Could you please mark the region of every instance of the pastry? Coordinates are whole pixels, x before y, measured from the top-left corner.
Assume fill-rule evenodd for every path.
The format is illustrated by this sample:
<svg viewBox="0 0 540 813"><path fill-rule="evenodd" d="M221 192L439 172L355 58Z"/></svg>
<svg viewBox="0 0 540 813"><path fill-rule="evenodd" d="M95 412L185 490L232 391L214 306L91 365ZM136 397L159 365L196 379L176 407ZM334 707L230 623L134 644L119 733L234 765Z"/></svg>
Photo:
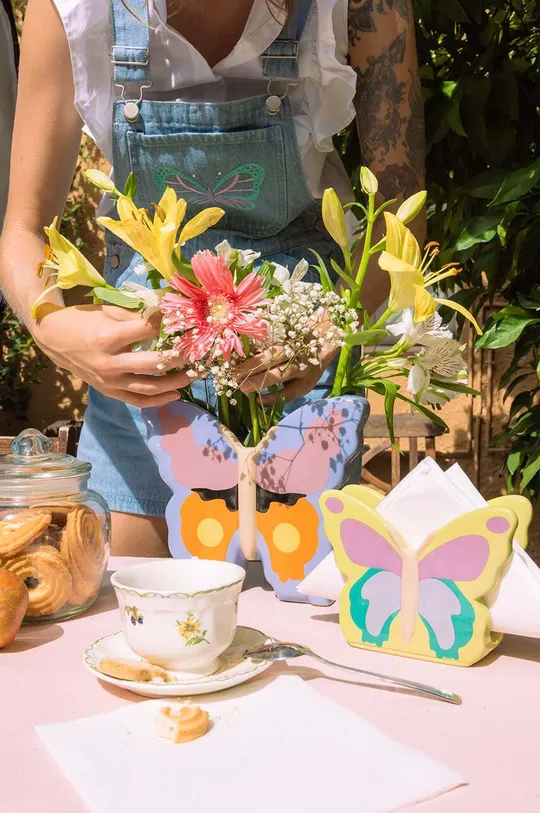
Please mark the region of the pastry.
<svg viewBox="0 0 540 813"><path fill-rule="evenodd" d="M51 515L51 524L56 526L65 527L69 513L76 508L80 506L80 503L74 502L67 502L63 503L50 503L38 504L31 506L31 510L37 512L46 513Z"/></svg>
<svg viewBox="0 0 540 813"><path fill-rule="evenodd" d="M208 731L209 718L209 714L197 706L188 705L178 709L173 709L169 707L162 707L158 713L157 726L157 730L158 736L172 740L175 743L183 743L188 742L203 736Z"/></svg>
<svg viewBox="0 0 540 813"><path fill-rule="evenodd" d="M19 576L26 584L29 594L29 601L26 615L30 617L48 616L54 614L64 606L70 597L73 588L71 574L66 562L61 554L53 546L37 544L29 547L10 558L2 559L2 567Z"/></svg>
<svg viewBox="0 0 540 813"><path fill-rule="evenodd" d="M123 660L108 658L104 658L99 663L98 667L99 671L108 676L124 680L143 682L161 682L166 683L170 682L170 675L166 670L161 667L144 661L130 660Z"/></svg>
<svg viewBox="0 0 540 813"><path fill-rule="evenodd" d="M67 514L66 524L60 539L60 551L68 564L71 571L73 584L73 592L70 602L74 604L82 604L96 594L100 587L102 571L106 560L106 549L100 519L93 511L82 505L78 505Z"/></svg>
<svg viewBox="0 0 540 813"><path fill-rule="evenodd" d="M28 546L42 534L49 526L51 522L51 513L28 510L19 510L4 516L0 521L0 557L10 556Z"/></svg>

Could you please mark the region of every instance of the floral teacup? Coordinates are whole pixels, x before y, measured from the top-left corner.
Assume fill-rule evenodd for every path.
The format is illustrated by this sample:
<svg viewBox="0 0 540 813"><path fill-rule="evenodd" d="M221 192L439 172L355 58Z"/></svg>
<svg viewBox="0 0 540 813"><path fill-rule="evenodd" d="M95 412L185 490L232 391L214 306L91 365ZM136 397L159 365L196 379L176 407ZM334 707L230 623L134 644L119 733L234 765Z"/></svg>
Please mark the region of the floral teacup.
<svg viewBox="0 0 540 813"><path fill-rule="evenodd" d="M209 675L219 668L219 655L227 649L234 639L237 623L237 602L246 573L242 567L231 563L196 559L176 560L164 560L134 565L117 571L111 579L120 607L124 634L131 649L147 661L173 671L195 676Z"/></svg>

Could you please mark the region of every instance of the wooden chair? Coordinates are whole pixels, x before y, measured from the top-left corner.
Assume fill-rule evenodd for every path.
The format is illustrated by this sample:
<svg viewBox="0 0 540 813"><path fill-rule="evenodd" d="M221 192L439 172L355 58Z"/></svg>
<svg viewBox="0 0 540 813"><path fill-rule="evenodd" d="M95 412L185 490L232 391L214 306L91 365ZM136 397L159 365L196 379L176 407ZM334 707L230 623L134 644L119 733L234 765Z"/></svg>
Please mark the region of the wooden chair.
<svg viewBox="0 0 540 813"><path fill-rule="evenodd" d="M75 456L78 442L79 431L76 426L68 425L63 425L58 428L58 437L48 437L51 443L51 451L56 453L69 454ZM0 436L0 455L10 454L10 447L11 441L15 438L7 436Z"/></svg>
<svg viewBox="0 0 540 813"><path fill-rule="evenodd" d="M367 450L362 457L362 480L387 494L398 484L401 478L401 453L392 446L388 434L385 415L370 415L363 433L366 441L378 439L378 443ZM409 442L409 470L413 469L418 463L418 439L423 438L425 442L425 454L435 459L436 455L435 438L443 434L443 428L422 415L410 414L412 415L394 415L394 428L397 445L406 438ZM385 482L365 468L367 464L380 454L391 449L391 483Z"/></svg>

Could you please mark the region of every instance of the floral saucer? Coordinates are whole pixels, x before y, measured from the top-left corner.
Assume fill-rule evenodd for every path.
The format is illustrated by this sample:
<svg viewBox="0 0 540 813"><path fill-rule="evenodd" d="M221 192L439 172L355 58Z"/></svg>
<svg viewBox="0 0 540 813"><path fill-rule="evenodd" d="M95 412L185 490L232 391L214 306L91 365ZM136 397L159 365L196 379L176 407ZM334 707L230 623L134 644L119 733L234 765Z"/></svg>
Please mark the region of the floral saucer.
<svg viewBox="0 0 540 813"><path fill-rule="evenodd" d="M267 670L272 662L268 661L257 662L244 658L243 653L248 649L261 646L272 641L267 635L251 627L238 626L233 642L220 657L220 668L210 676L202 677L184 678L175 680L175 673L171 672L172 681L168 683L130 681L111 677L100 672L98 668L100 662L103 658L143 660L129 648L122 632L103 637L94 642L84 653L84 664L89 671L100 680L146 697L170 697L205 694L221 691L240 684Z"/></svg>

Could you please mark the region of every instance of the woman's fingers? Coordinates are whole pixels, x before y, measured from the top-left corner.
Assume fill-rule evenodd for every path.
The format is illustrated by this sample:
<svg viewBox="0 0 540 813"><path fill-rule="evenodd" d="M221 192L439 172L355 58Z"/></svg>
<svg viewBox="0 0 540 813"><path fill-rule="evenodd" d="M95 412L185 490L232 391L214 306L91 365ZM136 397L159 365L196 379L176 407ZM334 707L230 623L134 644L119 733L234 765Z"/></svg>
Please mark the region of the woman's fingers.
<svg viewBox="0 0 540 813"><path fill-rule="evenodd" d="M150 375L164 372L184 367L184 361L183 357L169 357L162 353L155 351L139 351L135 352L118 353L114 358L115 366L119 372L128 373L146 374ZM163 366L158 368L158 364Z"/></svg>
<svg viewBox="0 0 540 813"><path fill-rule="evenodd" d="M184 372L180 372L162 376L152 375L136 375L128 374L119 376L115 382L115 385L128 392L144 395L149 397L173 391L186 387L194 380Z"/></svg>
<svg viewBox="0 0 540 813"><path fill-rule="evenodd" d="M291 362L282 364L267 370L262 373L250 376L240 387L241 391L245 393L256 392L261 392L262 390L274 385L278 385L295 378L299 376L300 370L298 364Z"/></svg>
<svg viewBox="0 0 540 813"><path fill-rule="evenodd" d="M159 333L159 327L151 322L145 321L139 313L119 308L109 307L107 314L108 318L101 327L96 339L99 348L110 353L117 353L123 350L129 350L132 344L156 337ZM108 315L114 311L113 317ZM122 318L117 312L122 312Z"/></svg>

